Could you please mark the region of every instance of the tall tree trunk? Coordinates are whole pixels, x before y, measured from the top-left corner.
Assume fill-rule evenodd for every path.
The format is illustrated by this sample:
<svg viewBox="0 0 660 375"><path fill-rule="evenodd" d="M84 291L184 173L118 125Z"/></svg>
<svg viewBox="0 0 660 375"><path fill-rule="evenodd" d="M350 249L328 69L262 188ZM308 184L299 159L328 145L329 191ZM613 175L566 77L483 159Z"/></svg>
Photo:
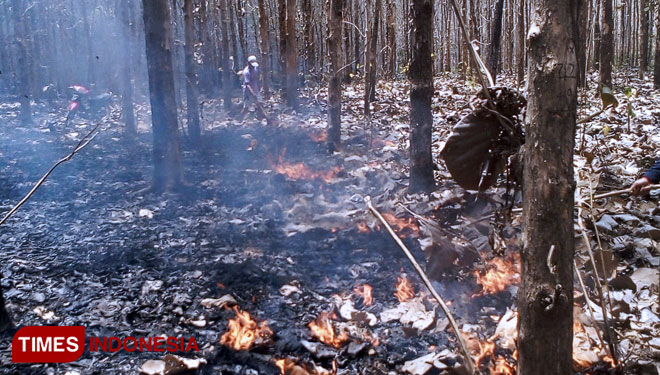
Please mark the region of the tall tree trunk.
<svg viewBox="0 0 660 375"><path fill-rule="evenodd" d="M386 29L388 48L389 52L388 57L389 55L388 69L390 77L394 77L396 74L396 59L397 55L396 34L396 25L395 4L394 0L388 0L387 3L387 25Z"/></svg>
<svg viewBox="0 0 660 375"><path fill-rule="evenodd" d="M640 0L640 4L641 12L640 16L641 20L641 45L640 64L639 75L640 79L643 79L648 66L649 44L649 5L647 0Z"/></svg>
<svg viewBox="0 0 660 375"><path fill-rule="evenodd" d="M133 77L131 51L133 51L133 45L134 23L132 22L131 7L127 6L120 6L120 10L125 32L123 36L127 39L124 55L124 70L122 76L122 113L125 124L125 133L129 138L133 138L137 132L135 121L134 111L133 84L132 79Z"/></svg>
<svg viewBox="0 0 660 375"><path fill-rule="evenodd" d="M159 190L179 187L183 179L176 108L174 80L172 57L172 25L168 0L143 0L143 15L144 23L152 121L154 173L154 177L152 189Z"/></svg>
<svg viewBox="0 0 660 375"><path fill-rule="evenodd" d="M229 49L229 34L228 30L229 26L229 20L227 0L220 0L219 7L220 7L222 20L221 21L222 45L221 51L222 53L221 63L222 67L223 87L224 95L223 103L224 107L227 111L230 111L232 107L232 92L233 88L232 79L233 72L230 63L229 58L230 54Z"/></svg>
<svg viewBox="0 0 660 375"><path fill-rule="evenodd" d="M497 0L495 7L494 22L492 23L490 51L488 63L490 72L493 78L493 81L496 82L496 78L499 70L500 48L503 14L503 10L504 0Z"/></svg>
<svg viewBox="0 0 660 375"><path fill-rule="evenodd" d="M526 36L525 23L525 14L526 0L520 0L520 7L518 10L518 38L517 65L517 79L519 87L523 83L525 76L526 65L525 64L525 40Z"/></svg>
<svg viewBox="0 0 660 375"><path fill-rule="evenodd" d="M299 106L297 90L298 86L297 82L298 78L297 54L296 31L296 0L286 0L286 74L287 77L286 82L286 93L287 104L297 111Z"/></svg>
<svg viewBox="0 0 660 375"><path fill-rule="evenodd" d="M279 67L280 87L283 88L286 86L286 69L287 65L286 52L286 47L287 37L286 30L287 26L286 19L286 8L287 0L278 0L278 10L279 32L279 59Z"/></svg>
<svg viewBox="0 0 660 375"><path fill-rule="evenodd" d="M522 279L518 295L519 321L518 358L518 375L564 375L573 373L572 347L573 335L574 185L573 161L577 100L577 78L574 72L577 68L576 41L577 2L569 0L535 0L535 16L529 37L528 99L527 114L526 144L524 152L523 217ZM549 270L548 259L554 267Z"/></svg>
<svg viewBox="0 0 660 375"><path fill-rule="evenodd" d="M410 163L410 179L409 192L431 192L435 186L434 177L434 168L431 149L433 117L431 110L431 104L433 93L433 72L432 49L433 27L433 0L412 0L412 57L409 74L411 88L410 95Z"/></svg>
<svg viewBox="0 0 660 375"><path fill-rule="evenodd" d="M228 6L227 11L228 16L229 14L229 21L228 28L230 39L231 53L231 57L230 61L232 66L232 77L234 76L234 72L237 66L241 66L244 59L240 59L239 54L239 48L238 39L236 33L236 24L234 8L235 8L233 0L225 0ZM237 80L232 79L233 84L237 82Z"/></svg>
<svg viewBox="0 0 660 375"><path fill-rule="evenodd" d="M194 56L194 39L193 14L193 0L184 0L184 12L185 64L186 90L187 116L187 123L189 136L193 142L198 141L201 135L197 90L197 80Z"/></svg>
<svg viewBox="0 0 660 375"><path fill-rule="evenodd" d="M375 100L375 90L376 80L377 60L376 55L377 51L378 29L380 14L380 9L382 5L381 0L376 0L375 6L371 12L372 17L367 17L368 22L366 22L367 34L366 41L367 45L365 67L365 80L364 103L364 111L366 116L370 117L371 113L370 108L370 103ZM372 2L371 0L367 0L366 4L367 10L367 14L369 14Z"/></svg>
<svg viewBox="0 0 660 375"><path fill-rule="evenodd" d="M269 46L268 27L268 18L266 13L265 2L264 0L258 0L259 20L260 34L261 60L262 64L261 69L261 73L262 89L264 98L268 99L270 96L270 71L268 63L267 65L269 51L268 44Z"/></svg>
<svg viewBox="0 0 660 375"><path fill-rule="evenodd" d="M600 54L601 36L600 25L601 11L602 13L601 6L601 0L596 0L596 14L594 22L594 55L593 62L594 60L593 68L596 70L600 70Z"/></svg>
<svg viewBox="0 0 660 375"><path fill-rule="evenodd" d="M305 15L304 19L303 28L305 55L304 57L305 63L305 70L308 74L313 71L316 63L315 54L315 49L313 33L313 25L314 21L312 4L312 0L302 0L302 11Z"/></svg>
<svg viewBox="0 0 660 375"><path fill-rule="evenodd" d="M660 7L658 7L658 11L656 17L656 39L655 48L654 69L654 86L656 89L660 88Z"/></svg>
<svg viewBox="0 0 660 375"><path fill-rule="evenodd" d="M20 111L19 116L21 123L25 126L32 124L32 116L30 88L30 75L32 60L28 55L28 36L23 17L23 12L25 11L27 4L25 0L21 0L16 3L13 8L16 33L18 37L15 42L17 50L17 77L20 81L17 85L17 92L20 105Z"/></svg>
<svg viewBox="0 0 660 375"><path fill-rule="evenodd" d="M342 58L341 43L342 40L343 0L329 0L328 19L328 45L330 56L330 72L328 94L329 109L328 114L329 121L328 138L328 145L330 152L338 151L341 146L341 77L340 71Z"/></svg>
<svg viewBox="0 0 660 375"><path fill-rule="evenodd" d="M578 23L578 35L577 59L578 63L577 68L578 87L586 87L587 82L586 79L586 68L587 64L586 57L586 53L588 48L586 42L588 39L588 12L589 8L585 2L581 1L577 4L579 13Z"/></svg>
<svg viewBox="0 0 660 375"><path fill-rule="evenodd" d="M613 17L612 0L602 0L601 11L600 33L601 31L600 47L599 70L600 75L599 88L599 93L602 92L602 87L606 86L611 89L612 87L612 66L614 49L613 38Z"/></svg>
<svg viewBox="0 0 660 375"><path fill-rule="evenodd" d="M238 34L239 38L239 41L241 48L243 60L247 60L246 59L249 54L248 51L248 47L246 38L245 25L246 21L245 20L246 13L245 13L242 0L237 0L235 9L236 13ZM237 55L235 58L238 59ZM240 65L240 60L238 60Z"/></svg>

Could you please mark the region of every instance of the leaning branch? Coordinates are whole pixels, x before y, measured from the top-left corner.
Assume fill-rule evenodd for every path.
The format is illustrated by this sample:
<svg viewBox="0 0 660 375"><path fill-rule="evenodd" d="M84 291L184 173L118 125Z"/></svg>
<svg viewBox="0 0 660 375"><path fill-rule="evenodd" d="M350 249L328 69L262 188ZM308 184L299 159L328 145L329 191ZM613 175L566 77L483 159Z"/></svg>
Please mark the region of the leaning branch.
<svg viewBox="0 0 660 375"><path fill-rule="evenodd" d="M475 366L466 344L459 330L457 322L451 313L446 304L433 286L430 280L420 265L416 260L410 251L396 234L391 227L377 209L372 204L370 197L365 197L365 201L370 211L384 226L389 234L405 254L421 278L426 287L437 301L448 319L456 335L459 344L464 354L465 359L465 363L470 374L475 374Z"/></svg>
<svg viewBox="0 0 660 375"><path fill-rule="evenodd" d="M25 197L8 212L0 222L0 225L4 224L20 207L30 199L49 176L59 165L70 160L77 153L83 149L95 138L98 133L95 133L101 124L99 122L90 132L81 139L72 152L57 162L46 172Z"/></svg>

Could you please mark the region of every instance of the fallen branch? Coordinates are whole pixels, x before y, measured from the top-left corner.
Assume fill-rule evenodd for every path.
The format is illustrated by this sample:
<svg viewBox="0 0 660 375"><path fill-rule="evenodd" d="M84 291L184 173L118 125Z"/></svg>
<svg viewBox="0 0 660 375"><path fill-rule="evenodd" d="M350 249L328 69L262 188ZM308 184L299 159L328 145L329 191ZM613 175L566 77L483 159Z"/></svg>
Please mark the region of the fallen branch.
<svg viewBox="0 0 660 375"><path fill-rule="evenodd" d="M81 139L72 152L54 164L35 185L26 196L13 207L4 217L0 222L0 225L4 224L20 207L30 199L49 176L59 165L70 160L73 156L84 148L95 138L98 133L94 134L101 124L100 121L90 132Z"/></svg>
<svg viewBox="0 0 660 375"><path fill-rule="evenodd" d="M415 259L413 255L410 251L396 234L391 227L376 208L372 204L370 197L365 197L365 201L370 211L384 226L389 234L405 254L421 278L423 282L429 291L437 301L450 323L456 335L459 344L465 356L465 363L470 374L475 374L475 366L464 339L461 334L455 319L449 310L446 304L433 286L430 280L420 265Z"/></svg>

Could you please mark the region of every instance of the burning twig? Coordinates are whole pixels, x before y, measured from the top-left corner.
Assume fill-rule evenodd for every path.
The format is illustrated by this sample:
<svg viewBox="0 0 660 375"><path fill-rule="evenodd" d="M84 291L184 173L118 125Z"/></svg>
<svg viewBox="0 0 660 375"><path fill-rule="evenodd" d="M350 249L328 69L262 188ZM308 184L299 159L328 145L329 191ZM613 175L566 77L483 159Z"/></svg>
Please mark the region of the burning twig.
<svg viewBox="0 0 660 375"><path fill-rule="evenodd" d="M373 205L369 196L365 197L365 199L367 206L372 213L384 226L390 235L404 253L415 269L430 292L437 301L448 319L456 335L457 339L465 358L465 363L470 374L475 374L475 366L464 339L459 330L457 322L449 310L446 304L439 294L433 286L430 280L420 265L415 259L413 255L389 225L380 213Z"/></svg>
<svg viewBox="0 0 660 375"><path fill-rule="evenodd" d="M258 323L252 318L248 312L242 311L236 307L232 308L236 312L236 317L229 320L228 327L228 331L222 335L220 342L221 344L238 351L251 349L256 344L262 343L272 336L272 332L265 321Z"/></svg>
<svg viewBox="0 0 660 375"><path fill-rule="evenodd" d="M94 134L101 124L99 121L94 128L81 139L72 152L65 157L61 159L52 166L35 185L25 197L8 212L0 222L0 225L4 224L22 205L28 201L56 168L61 164L70 160L77 153L83 149L95 138L98 133Z"/></svg>

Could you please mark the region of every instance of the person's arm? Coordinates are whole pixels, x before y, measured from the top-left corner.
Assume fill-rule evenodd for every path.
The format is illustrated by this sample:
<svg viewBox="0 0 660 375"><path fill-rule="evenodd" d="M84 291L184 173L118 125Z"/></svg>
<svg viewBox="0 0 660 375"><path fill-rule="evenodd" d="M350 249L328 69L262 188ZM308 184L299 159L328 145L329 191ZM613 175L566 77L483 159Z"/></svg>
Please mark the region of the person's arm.
<svg viewBox="0 0 660 375"><path fill-rule="evenodd" d="M660 158L643 176L635 181L630 188L633 195L643 195L648 193L650 189L650 185L660 183Z"/></svg>

